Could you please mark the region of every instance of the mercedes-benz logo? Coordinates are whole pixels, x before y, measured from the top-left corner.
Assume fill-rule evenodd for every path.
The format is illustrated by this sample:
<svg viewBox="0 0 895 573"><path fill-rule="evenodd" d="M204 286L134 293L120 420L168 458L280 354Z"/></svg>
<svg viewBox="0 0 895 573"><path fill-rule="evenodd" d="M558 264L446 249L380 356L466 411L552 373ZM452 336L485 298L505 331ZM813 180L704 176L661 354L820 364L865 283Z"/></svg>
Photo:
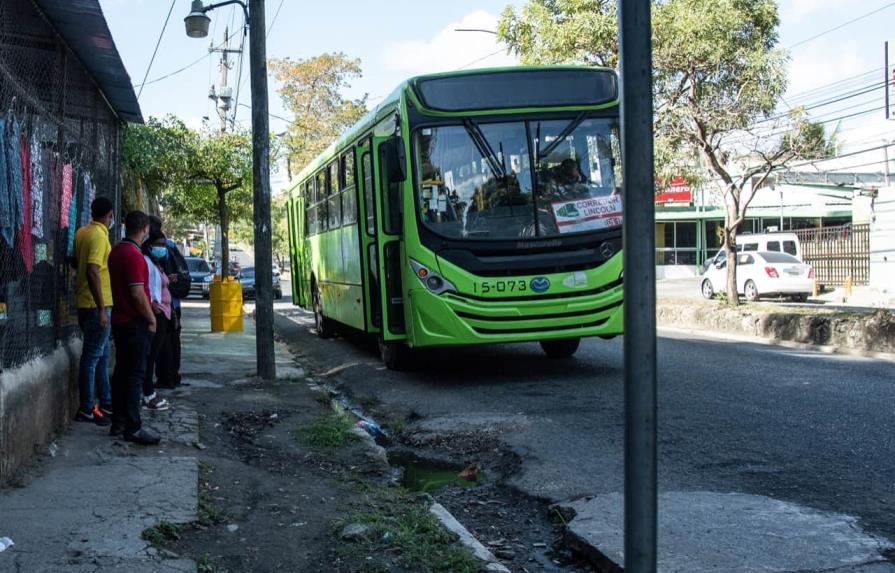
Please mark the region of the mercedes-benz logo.
<svg viewBox="0 0 895 573"><path fill-rule="evenodd" d="M615 254L614 247L612 243L608 242L603 242L600 246L600 252L604 259L609 259Z"/></svg>

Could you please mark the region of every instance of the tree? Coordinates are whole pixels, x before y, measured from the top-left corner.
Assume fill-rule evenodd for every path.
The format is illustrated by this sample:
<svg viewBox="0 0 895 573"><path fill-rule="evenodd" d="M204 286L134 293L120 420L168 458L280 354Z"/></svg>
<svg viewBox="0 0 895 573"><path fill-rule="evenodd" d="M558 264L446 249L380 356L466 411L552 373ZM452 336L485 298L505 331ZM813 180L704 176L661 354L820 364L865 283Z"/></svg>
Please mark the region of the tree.
<svg viewBox="0 0 895 573"><path fill-rule="evenodd" d="M191 133L184 123L177 118L169 115L163 118L150 118L146 124L127 124L122 132L121 147L123 178L131 193L136 196L145 193L148 197L129 202L128 208L139 208L142 203L156 203L165 189L182 176L188 162Z"/></svg>
<svg viewBox="0 0 895 573"><path fill-rule="evenodd" d="M689 167L700 177L719 186L725 207L723 238L728 260L728 301L739 304L735 280L736 264L736 233L756 192L772 173L803 153L806 132L803 119L794 120L772 115L786 88L785 63L788 55L777 47L779 18L776 0L656 0L653 5L654 92L657 174L665 179ZM500 37L527 63L579 63L616 66L618 49L615 0L529 0L520 13L508 6L497 29Z"/></svg>
<svg viewBox="0 0 895 573"><path fill-rule="evenodd" d="M269 64L275 78L280 84L278 91L285 106L296 116L282 140L290 177L311 161L366 112L366 96L356 100L346 99L342 94L344 89L350 87L350 80L361 77L360 60L350 59L343 53L326 53L307 59L272 59Z"/></svg>
<svg viewBox="0 0 895 573"><path fill-rule="evenodd" d="M189 160L162 197L162 206L172 211L203 221L219 224L221 231L221 275L226 278L229 274L229 247L230 225L233 220L250 218L252 208L251 175L252 171L251 138L247 133L241 132L214 133L210 132L193 133L188 142Z"/></svg>

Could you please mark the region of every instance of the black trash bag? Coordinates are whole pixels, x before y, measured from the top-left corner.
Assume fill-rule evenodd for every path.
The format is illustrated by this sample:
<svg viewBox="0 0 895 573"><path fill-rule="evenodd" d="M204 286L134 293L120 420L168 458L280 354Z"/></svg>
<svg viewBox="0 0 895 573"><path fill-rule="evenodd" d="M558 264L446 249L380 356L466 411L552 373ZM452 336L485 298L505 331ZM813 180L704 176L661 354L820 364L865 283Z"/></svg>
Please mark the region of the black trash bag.
<svg viewBox="0 0 895 573"><path fill-rule="evenodd" d="M188 266L183 256L172 241L168 241L167 245L168 255L163 262L163 267L164 271L168 276L177 275L177 281L169 281L169 290L173 298L182 299L187 298L190 292L191 284L191 278Z"/></svg>

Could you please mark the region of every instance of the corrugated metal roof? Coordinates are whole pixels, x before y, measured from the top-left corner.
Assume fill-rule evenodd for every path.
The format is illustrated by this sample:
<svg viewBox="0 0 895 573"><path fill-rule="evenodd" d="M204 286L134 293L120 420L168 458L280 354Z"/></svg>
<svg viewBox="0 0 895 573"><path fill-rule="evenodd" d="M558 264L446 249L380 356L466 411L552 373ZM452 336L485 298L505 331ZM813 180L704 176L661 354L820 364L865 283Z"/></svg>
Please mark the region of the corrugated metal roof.
<svg viewBox="0 0 895 573"><path fill-rule="evenodd" d="M122 120L137 123L143 123L143 118L132 83L113 40L98 0L34 0L52 25L85 67L89 75L94 79L110 106Z"/></svg>

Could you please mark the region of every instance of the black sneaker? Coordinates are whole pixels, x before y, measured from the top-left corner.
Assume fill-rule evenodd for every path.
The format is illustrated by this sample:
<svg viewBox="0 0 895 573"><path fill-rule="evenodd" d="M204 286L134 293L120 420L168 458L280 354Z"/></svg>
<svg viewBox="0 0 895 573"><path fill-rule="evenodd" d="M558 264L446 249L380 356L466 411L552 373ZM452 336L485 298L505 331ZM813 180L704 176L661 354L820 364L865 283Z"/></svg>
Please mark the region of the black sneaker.
<svg viewBox="0 0 895 573"><path fill-rule="evenodd" d="M95 422L95 418L92 411L87 411L81 408L79 408L76 415L75 420L82 422Z"/></svg>
<svg viewBox="0 0 895 573"><path fill-rule="evenodd" d="M108 434L112 437L116 437L124 435L125 425L123 424L119 424L113 423Z"/></svg>
<svg viewBox="0 0 895 573"><path fill-rule="evenodd" d="M103 414L99 406L94 406L92 412L95 424L101 427L106 427L111 425L111 419Z"/></svg>
<svg viewBox="0 0 895 573"><path fill-rule="evenodd" d="M129 435L124 433L124 440L126 441L135 443L141 445L157 445L160 441L160 437L144 429L140 429L135 433Z"/></svg>
<svg viewBox="0 0 895 573"><path fill-rule="evenodd" d="M107 417L111 420L113 416L113 411L112 406L108 406L102 405L99 408L102 414Z"/></svg>

